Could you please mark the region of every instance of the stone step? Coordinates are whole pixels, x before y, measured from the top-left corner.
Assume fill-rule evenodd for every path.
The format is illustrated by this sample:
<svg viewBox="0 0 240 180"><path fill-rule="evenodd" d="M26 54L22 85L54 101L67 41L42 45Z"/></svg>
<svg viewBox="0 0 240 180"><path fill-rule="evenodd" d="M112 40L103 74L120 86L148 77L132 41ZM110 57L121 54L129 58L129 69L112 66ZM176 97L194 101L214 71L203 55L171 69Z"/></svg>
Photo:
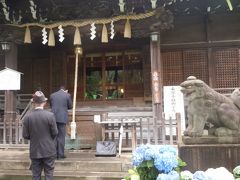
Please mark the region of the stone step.
<svg viewBox="0 0 240 180"><path fill-rule="evenodd" d="M95 151L89 150L72 151L68 150L66 153L67 158L55 161L54 180L102 180L121 180L127 173L129 168L131 168L131 153L124 153L119 157L95 157ZM30 164L29 154L28 150L19 150L5 149L0 151L0 179L9 180L31 180L31 171L29 170Z"/></svg>
<svg viewBox="0 0 240 180"><path fill-rule="evenodd" d="M124 167L123 168L124 164L120 161L102 160L95 160L97 161L89 160L78 160L69 159L65 160L56 160L55 166L55 170L58 171L64 171L62 170L70 171L74 171L72 170L79 171L84 171L103 172L119 172L123 171ZM30 166L30 161L28 160L0 160L0 169L3 170L28 170Z"/></svg>
<svg viewBox="0 0 240 180"><path fill-rule="evenodd" d="M101 172L81 171L57 171L55 172L54 173L54 180L120 180L124 178L127 174L126 172ZM30 180L32 179L31 175L31 171L27 170L17 170L11 171L13 170L0 170L0 180Z"/></svg>

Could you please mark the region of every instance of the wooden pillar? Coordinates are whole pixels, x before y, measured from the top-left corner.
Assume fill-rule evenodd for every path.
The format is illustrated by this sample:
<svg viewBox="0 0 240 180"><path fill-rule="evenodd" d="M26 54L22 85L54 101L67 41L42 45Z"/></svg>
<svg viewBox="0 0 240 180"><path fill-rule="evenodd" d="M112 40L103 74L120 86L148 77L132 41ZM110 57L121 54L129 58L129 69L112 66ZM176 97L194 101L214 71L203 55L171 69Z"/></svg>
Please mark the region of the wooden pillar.
<svg viewBox="0 0 240 180"><path fill-rule="evenodd" d="M161 59L160 42L160 33L158 32L153 32L151 35L150 47L151 59L151 67L152 87L152 102L153 114L154 134L154 138L155 144L158 144L158 138L162 139L161 140L160 144L165 144L165 126L164 119L162 116L163 111L162 107L163 103L162 104L163 98L162 99L163 90L162 63Z"/></svg>
<svg viewBox="0 0 240 180"><path fill-rule="evenodd" d="M11 144L13 141L13 129L15 129L13 125L16 119L16 92L12 90L6 90L5 93L5 97L4 116L4 123L6 127L6 131L4 142L9 143ZM17 70L17 47L15 43L10 43L10 50L5 52L5 66L12 69Z"/></svg>
<svg viewBox="0 0 240 180"><path fill-rule="evenodd" d="M213 49L210 47L208 47L208 65L209 79L209 83L210 87L215 88L216 88L216 78L215 63L215 59L213 57Z"/></svg>

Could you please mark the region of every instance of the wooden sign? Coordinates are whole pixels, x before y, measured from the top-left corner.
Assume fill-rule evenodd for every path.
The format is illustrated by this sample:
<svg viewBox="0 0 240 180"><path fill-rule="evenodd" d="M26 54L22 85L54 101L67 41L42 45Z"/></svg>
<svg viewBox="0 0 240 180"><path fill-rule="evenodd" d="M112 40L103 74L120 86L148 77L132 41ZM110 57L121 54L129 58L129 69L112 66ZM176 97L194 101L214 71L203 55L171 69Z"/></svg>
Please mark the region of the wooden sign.
<svg viewBox="0 0 240 180"><path fill-rule="evenodd" d="M181 87L179 86L165 86L163 87L164 101L164 109L165 119L168 120L171 118L172 119L176 119L176 113L180 113L181 115L181 128L182 134L185 129L185 115L184 104L184 100L183 95L181 91ZM169 134L169 129L166 128L166 133Z"/></svg>
<svg viewBox="0 0 240 180"><path fill-rule="evenodd" d="M0 90L20 90L20 86L21 76L22 73L19 72L12 69L6 68L4 70L0 71Z"/></svg>

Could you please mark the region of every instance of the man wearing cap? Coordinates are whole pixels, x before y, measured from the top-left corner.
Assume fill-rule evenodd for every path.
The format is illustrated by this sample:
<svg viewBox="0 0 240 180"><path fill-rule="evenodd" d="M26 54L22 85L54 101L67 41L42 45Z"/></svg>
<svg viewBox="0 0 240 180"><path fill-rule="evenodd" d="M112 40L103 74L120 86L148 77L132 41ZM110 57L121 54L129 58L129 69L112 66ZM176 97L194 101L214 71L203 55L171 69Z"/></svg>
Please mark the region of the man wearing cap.
<svg viewBox="0 0 240 180"><path fill-rule="evenodd" d="M66 90L64 86L61 86L59 90L55 92L50 95L50 104L52 111L54 114L56 119L58 131L58 134L56 139L57 159L61 159L66 157L64 153L65 140L66 130L66 125L68 121L68 109L71 109L72 107L72 102L71 97L67 90Z"/></svg>
<svg viewBox="0 0 240 180"><path fill-rule="evenodd" d="M33 95L32 101L35 108L24 118L23 123L23 137L30 140L30 154L32 174L32 180L41 180L41 173L44 168L45 180L52 180L53 178L54 167L56 155L56 150L54 140L58 133L55 117L53 113L43 109L46 103L47 99L41 91L36 91Z"/></svg>

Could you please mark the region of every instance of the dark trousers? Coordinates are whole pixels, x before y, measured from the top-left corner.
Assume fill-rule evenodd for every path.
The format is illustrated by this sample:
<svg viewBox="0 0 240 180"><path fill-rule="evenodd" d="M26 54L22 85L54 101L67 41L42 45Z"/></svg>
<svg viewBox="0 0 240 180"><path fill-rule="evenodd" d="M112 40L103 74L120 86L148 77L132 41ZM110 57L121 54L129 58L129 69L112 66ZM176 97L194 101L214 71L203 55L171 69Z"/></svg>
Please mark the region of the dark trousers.
<svg viewBox="0 0 240 180"><path fill-rule="evenodd" d="M41 176L42 170L44 170L45 180L53 180L53 176L55 161L55 157L49 157L47 158L31 159L32 163L31 165L32 173L32 180L41 180Z"/></svg>
<svg viewBox="0 0 240 180"><path fill-rule="evenodd" d="M55 141L56 141L56 148L57 154L57 158L63 158L64 156L64 150L65 142L66 128L66 124L62 123L57 123L58 133L58 134Z"/></svg>

